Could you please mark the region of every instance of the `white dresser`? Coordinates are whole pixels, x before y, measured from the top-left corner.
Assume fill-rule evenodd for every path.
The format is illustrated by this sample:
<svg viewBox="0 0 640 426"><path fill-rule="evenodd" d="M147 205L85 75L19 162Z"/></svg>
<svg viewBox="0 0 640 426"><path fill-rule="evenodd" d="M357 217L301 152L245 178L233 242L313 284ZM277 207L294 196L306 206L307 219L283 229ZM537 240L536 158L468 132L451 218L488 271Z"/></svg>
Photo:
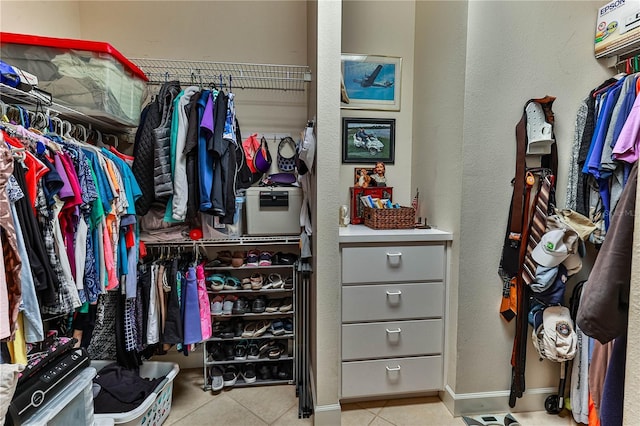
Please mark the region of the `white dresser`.
<svg viewBox="0 0 640 426"><path fill-rule="evenodd" d="M442 390L444 378L444 349L445 307L449 244L453 237L450 233L437 230L374 230L362 225L351 225L340 230L342 302L341 351L341 398L365 398Z"/></svg>

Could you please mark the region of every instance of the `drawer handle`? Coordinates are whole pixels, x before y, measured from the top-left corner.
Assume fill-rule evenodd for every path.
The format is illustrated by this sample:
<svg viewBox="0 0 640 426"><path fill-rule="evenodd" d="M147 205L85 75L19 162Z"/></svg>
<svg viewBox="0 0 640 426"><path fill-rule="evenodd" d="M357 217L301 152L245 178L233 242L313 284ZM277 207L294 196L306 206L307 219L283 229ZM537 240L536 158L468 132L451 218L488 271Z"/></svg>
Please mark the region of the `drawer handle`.
<svg viewBox="0 0 640 426"><path fill-rule="evenodd" d="M398 329L391 330L387 328L386 331L389 334L394 334L398 333L397 334L401 333L401 328L396 328Z"/></svg>
<svg viewBox="0 0 640 426"><path fill-rule="evenodd" d="M396 291L392 292L387 290L386 292L387 296L399 296L403 293L400 291Z"/></svg>
<svg viewBox="0 0 640 426"><path fill-rule="evenodd" d="M399 371L401 370L401 366L399 365L393 368L388 367L390 366L385 366L386 370L390 372L395 371Z"/></svg>
<svg viewBox="0 0 640 426"><path fill-rule="evenodd" d="M402 255L402 253L401 252L393 253L388 253L387 251L386 255L389 257L401 257Z"/></svg>

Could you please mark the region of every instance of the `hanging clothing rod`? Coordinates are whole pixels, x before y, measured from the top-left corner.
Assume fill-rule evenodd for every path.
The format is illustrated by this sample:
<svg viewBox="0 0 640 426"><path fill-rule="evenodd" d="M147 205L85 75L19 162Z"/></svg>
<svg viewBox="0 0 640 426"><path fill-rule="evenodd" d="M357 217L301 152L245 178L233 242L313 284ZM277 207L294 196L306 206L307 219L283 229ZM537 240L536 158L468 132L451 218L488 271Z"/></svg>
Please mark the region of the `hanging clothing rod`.
<svg viewBox="0 0 640 426"><path fill-rule="evenodd" d="M149 78L149 84L162 84L167 81L178 80L181 85L191 85L214 86L221 88L259 90L305 91L306 83L311 82L311 72L308 66L300 65L284 65L220 62L156 59L142 58L130 58Z"/></svg>

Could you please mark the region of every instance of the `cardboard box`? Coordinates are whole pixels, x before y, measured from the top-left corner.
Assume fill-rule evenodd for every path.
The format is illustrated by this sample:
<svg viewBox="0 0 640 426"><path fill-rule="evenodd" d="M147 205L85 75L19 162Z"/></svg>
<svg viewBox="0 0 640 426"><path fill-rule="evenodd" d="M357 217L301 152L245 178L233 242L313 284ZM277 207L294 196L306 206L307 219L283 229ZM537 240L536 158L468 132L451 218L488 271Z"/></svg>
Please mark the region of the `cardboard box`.
<svg viewBox="0 0 640 426"><path fill-rule="evenodd" d="M391 202L392 200L393 187L369 187L365 188L359 187L351 187L350 190L351 195L350 218L351 224L360 224L364 223L363 209L364 207L360 201L360 197L363 196L369 195L373 198L389 199Z"/></svg>
<svg viewBox="0 0 640 426"><path fill-rule="evenodd" d="M599 9L596 23L595 40L595 57L599 58L623 55L640 48L640 0L612 0Z"/></svg>
<svg viewBox="0 0 640 426"><path fill-rule="evenodd" d="M247 231L247 235L298 235L300 232L300 213L302 202L302 190L298 187L249 187L246 192L246 209Z"/></svg>

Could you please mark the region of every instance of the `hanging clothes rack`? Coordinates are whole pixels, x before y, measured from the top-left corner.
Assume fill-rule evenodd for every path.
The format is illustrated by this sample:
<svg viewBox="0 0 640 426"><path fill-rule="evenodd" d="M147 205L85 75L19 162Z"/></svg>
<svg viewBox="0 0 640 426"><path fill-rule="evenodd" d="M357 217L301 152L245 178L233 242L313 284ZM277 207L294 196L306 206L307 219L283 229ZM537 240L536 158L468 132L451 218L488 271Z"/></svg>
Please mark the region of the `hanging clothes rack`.
<svg viewBox="0 0 640 426"><path fill-rule="evenodd" d="M310 68L305 65L286 65L224 62L196 61L138 58L129 58L133 63L144 72L149 79L148 85L159 85L171 80L178 80L181 85L214 85L219 88L257 90L274 90L300 92L304 91L308 82L312 79Z"/></svg>

